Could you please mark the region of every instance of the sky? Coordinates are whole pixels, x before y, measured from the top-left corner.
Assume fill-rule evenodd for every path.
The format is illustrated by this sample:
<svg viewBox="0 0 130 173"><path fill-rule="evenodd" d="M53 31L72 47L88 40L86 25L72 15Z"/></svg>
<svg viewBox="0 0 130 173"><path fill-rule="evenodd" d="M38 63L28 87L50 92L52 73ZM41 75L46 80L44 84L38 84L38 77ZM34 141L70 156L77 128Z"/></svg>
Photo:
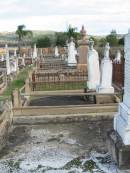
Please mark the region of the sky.
<svg viewBox="0 0 130 173"><path fill-rule="evenodd" d="M79 31L83 24L86 29L88 34L95 34L102 35L110 33L111 29L116 29L117 33L122 34L127 33L130 26L130 0L0 0L0 31L15 31L18 25L22 24L26 25L27 29L36 30L45 30L62 31L66 31L69 24L70 24L74 27L77 27Z"/></svg>

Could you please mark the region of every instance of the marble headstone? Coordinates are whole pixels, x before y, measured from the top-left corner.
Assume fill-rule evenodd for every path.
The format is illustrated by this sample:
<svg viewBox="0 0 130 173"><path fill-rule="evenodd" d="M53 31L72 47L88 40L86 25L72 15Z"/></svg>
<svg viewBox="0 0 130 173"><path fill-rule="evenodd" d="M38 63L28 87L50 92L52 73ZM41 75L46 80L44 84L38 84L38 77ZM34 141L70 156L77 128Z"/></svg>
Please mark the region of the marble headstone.
<svg viewBox="0 0 130 173"><path fill-rule="evenodd" d="M55 57L59 57L59 51L57 45L55 48Z"/></svg>
<svg viewBox="0 0 130 173"><path fill-rule="evenodd" d="M36 44L34 44L33 55L33 59L36 59L37 57L37 51Z"/></svg>
<svg viewBox="0 0 130 173"><path fill-rule="evenodd" d="M15 48L14 53L14 57L17 57L17 53Z"/></svg>
<svg viewBox="0 0 130 173"><path fill-rule="evenodd" d="M123 103L120 103L118 112L114 120L114 128L120 136L121 137L124 144L126 145L130 145L130 29L128 33L125 37L125 68L125 79L124 90L124 94Z"/></svg>
<svg viewBox="0 0 130 173"><path fill-rule="evenodd" d="M9 54L8 45L6 43L5 47L5 50L6 54L5 52L6 59L6 63L7 75L10 75L11 71L10 63Z"/></svg>
<svg viewBox="0 0 130 173"><path fill-rule="evenodd" d="M94 43L93 40L90 40L89 47L88 56L87 54L88 60L87 59L88 63L88 79L87 86L89 89L96 90L97 85L99 85L100 81L100 74L99 59L98 53L93 47Z"/></svg>
<svg viewBox="0 0 130 173"><path fill-rule="evenodd" d="M112 86L112 73L113 69L112 62L110 59L109 54L110 47L108 42L105 47L104 54L104 59L102 60L101 67L101 73L100 84L101 85L97 86L97 92L100 93L114 93L114 88Z"/></svg>
<svg viewBox="0 0 130 173"><path fill-rule="evenodd" d="M121 62L121 54L120 50L118 50L115 57L114 62L115 63L120 64Z"/></svg>
<svg viewBox="0 0 130 173"><path fill-rule="evenodd" d="M76 51L75 44L73 40L73 39L72 37L70 43L68 43L68 65L71 66L75 66L77 64L76 57L77 52Z"/></svg>

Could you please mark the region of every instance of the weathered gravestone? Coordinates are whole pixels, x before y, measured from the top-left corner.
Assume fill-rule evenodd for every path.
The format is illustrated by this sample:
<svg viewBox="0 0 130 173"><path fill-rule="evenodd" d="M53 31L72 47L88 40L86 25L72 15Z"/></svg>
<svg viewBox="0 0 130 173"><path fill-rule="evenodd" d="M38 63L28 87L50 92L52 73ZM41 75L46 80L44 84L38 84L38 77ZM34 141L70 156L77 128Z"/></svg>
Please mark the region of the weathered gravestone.
<svg viewBox="0 0 130 173"><path fill-rule="evenodd" d="M115 118L114 119L114 131L108 133L108 138L109 150L111 153L113 157L113 158L118 164L120 168L128 169L129 168L130 170L130 29L129 32L125 37L125 79L124 94L123 103L120 103L118 113L117 113Z"/></svg>

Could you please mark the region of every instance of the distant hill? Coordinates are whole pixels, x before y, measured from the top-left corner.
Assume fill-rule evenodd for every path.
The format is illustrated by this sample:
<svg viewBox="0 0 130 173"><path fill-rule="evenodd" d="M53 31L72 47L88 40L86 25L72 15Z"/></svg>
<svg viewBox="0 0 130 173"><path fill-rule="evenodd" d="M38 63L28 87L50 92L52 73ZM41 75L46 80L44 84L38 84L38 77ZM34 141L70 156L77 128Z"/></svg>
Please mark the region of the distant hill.
<svg viewBox="0 0 130 173"><path fill-rule="evenodd" d="M16 35L15 32L0 32L0 40L12 40L16 39ZM32 31L33 33L33 37L36 37L46 35L54 35L55 33L55 31L41 31L36 30Z"/></svg>
<svg viewBox="0 0 130 173"><path fill-rule="evenodd" d="M16 36L15 32L0 32L0 40L11 40L9 41L13 40L16 40Z"/></svg>
<svg viewBox="0 0 130 173"><path fill-rule="evenodd" d="M44 31L36 30L31 31L33 32L33 36L36 37L42 35L54 35L55 33L55 31Z"/></svg>

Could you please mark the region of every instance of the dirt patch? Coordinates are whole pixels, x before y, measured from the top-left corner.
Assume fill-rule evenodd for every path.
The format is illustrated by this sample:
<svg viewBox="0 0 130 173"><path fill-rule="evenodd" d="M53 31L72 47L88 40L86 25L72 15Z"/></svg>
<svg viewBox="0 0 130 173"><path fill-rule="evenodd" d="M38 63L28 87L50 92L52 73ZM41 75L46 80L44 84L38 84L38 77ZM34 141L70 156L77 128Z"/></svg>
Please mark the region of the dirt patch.
<svg viewBox="0 0 130 173"><path fill-rule="evenodd" d="M92 104L93 102L94 101L89 101L82 96L50 96L48 97L36 98L30 101L30 106L55 106L70 105L79 105Z"/></svg>

